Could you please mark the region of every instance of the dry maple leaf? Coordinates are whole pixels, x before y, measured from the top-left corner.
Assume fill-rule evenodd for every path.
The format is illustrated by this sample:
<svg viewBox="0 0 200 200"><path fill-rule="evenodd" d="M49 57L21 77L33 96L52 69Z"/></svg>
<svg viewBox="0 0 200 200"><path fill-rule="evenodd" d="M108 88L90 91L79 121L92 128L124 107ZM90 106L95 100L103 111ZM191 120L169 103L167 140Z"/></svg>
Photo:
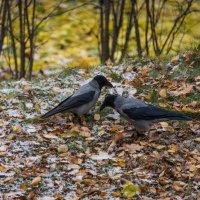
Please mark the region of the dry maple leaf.
<svg viewBox="0 0 200 200"><path fill-rule="evenodd" d="M130 153L135 153L143 149L144 147L138 144L132 144L128 145L130 144L127 144L123 145L125 150L129 152Z"/></svg>

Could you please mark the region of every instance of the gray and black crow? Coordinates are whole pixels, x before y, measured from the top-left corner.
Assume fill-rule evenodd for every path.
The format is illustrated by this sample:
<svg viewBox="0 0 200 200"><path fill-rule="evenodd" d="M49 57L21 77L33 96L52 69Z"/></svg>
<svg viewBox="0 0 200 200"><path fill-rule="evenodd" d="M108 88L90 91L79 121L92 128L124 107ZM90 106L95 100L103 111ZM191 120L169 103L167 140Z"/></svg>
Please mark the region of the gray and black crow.
<svg viewBox="0 0 200 200"><path fill-rule="evenodd" d="M94 106L97 101L101 91L102 87L106 86L110 87L114 87L113 86L105 77L101 75L97 75L88 83L80 87L80 89L75 91L74 94L73 94L60 103L54 108L42 116L42 118L46 118L61 112L70 112L76 115L82 115L88 113L89 110Z"/></svg>
<svg viewBox="0 0 200 200"><path fill-rule="evenodd" d="M109 94L105 99L100 109L101 110L108 106L113 108L132 124L133 124L136 130L139 134L143 134L150 129L151 124L156 122L160 122L170 120L191 120L191 118L180 113L177 113L172 111L168 111L164 109L146 103L140 100L133 98L127 98L120 96Z"/></svg>

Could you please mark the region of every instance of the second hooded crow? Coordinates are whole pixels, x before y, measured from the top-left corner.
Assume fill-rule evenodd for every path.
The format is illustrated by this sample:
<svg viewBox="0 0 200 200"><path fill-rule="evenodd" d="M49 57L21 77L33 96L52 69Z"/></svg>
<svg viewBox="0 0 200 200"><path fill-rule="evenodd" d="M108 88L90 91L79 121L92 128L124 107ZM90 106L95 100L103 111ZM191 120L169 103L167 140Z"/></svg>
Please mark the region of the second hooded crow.
<svg viewBox="0 0 200 200"><path fill-rule="evenodd" d="M121 96L113 95L109 94L105 99L100 109L101 110L108 106L113 108L119 113L126 119L133 124L136 130L139 134L145 134L143 133L149 130L152 123L160 122L168 120L191 120L191 118L186 116L181 113L174 112L172 111L168 111L164 109L146 103L140 100L133 98L126 98Z"/></svg>
<svg viewBox="0 0 200 200"><path fill-rule="evenodd" d="M75 91L73 95L70 96L60 103L54 108L42 116L42 118L46 118L56 114L59 113L66 112L70 112L76 115L82 115L88 113L89 110L94 106L97 101L101 91L102 87L106 86L111 87L113 87L111 83L103 76L101 75L97 75L88 83L80 87L80 89Z"/></svg>

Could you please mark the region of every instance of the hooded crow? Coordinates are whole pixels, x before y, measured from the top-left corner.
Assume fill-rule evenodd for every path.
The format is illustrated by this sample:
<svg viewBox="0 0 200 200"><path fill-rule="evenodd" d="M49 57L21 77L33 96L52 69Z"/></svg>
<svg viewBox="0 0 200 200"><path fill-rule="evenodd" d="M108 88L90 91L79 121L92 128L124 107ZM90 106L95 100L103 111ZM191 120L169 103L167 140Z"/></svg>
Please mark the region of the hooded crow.
<svg viewBox="0 0 200 200"><path fill-rule="evenodd" d="M126 119L133 124L136 130L139 134L143 134L145 132L149 130L152 123L160 122L170 120L191 120L191 118L184 115L180 113L177 113L172 111L168 111L164 109L146 103L140 100L133 98L126 98L121 96L113 95L109 94L105 99L100 109L101 110L108 106L113 108L119 113Z"/></svg>
<svg viewBox="0 0 200 200"><path fill-rule="evenodd" d="M113 86L105 77L101 75L97 75L88 83L80 87L80 89L75 91L74 94L73 94L64 100L60 103L54 108L42 116L42 118L46 118L56 114L59 113L66 112L70 112L76 115L82 115L88 113L89 110L94 106L97 101L101 91L102 87L106 86L110 87L114 87Z"/></svg>

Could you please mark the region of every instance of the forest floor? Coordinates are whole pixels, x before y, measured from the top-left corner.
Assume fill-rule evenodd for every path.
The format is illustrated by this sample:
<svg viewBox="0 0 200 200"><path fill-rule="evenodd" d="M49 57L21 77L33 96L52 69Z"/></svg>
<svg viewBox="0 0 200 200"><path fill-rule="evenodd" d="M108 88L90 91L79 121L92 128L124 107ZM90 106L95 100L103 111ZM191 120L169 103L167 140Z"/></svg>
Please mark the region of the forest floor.
<svg viewBox="0 0 200 200"><path fill-rule="evenodd" d="M130 62L122 65L114 66L110 63L106 65L93 68L69 68L53 71L44 70L40 75L31 82L25 80L0 82L0 199L64 199L68 200L83 199L162 199L166 200L175 199L179 200L183 199L194 200L200 198L200 128L199 120L200 104L200 55L195 53L189 53L176 56L167 62L150 60ZM118 94L126 96L134 96L156 105L177 111L188 113L194 120L187 122L179 122L175 121L156 124L147 136L142 138L132 137L134 129L112 109L108 108L100 112L99 107L108 91L112 93L114 89L103 89L102 93L97 104L87 118L81 120L81 124L70 114L58 115L42 121L39 117L52 108L63 99L72 94L75 89L87 82L97 74L102 74L109 78L115 87ZM127 137L122 139L121 135L125 133Z"/></svg>

